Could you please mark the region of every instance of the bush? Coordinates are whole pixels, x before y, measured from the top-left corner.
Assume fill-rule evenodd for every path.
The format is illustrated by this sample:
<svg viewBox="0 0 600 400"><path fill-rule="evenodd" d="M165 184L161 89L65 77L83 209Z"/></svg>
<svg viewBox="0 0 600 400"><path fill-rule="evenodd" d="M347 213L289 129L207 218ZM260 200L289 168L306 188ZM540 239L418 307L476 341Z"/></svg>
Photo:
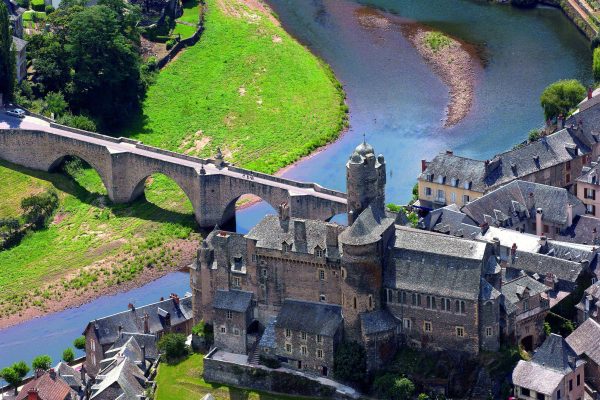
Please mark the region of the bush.
<svg viewBox="0 0 600 400"><path fill-rule="evenodd" d="M440 32L435 31L431 32L428 32L424 38L425 42L429 48L435 52L443 48L448 46L452 43L450 38L442 33Z"/></svg>
<svg viewBox="0 0 600 400"><path fill-rule="evenodd" d="M21 200L21 207L24 211L25 215L24 216L27 222L38 228L42 227L46 225L50 217L59 204L57 193L53 190L51 190L40 194L27 197Z"/></svg>
<svg viewBox="0 0 600 400"><path fill-rule="evenodd" d="M528 136L528 140L531 142L538 140L542 135L542 131L541 131L538 129L532 129L531 131L530 129Z"/></svg>
<svg viewBox="0 0 600 400"><path fill-rule="evenodd" d="M600 33L598 34L596 34L596 35L592 40L590 45L592 50L596 49L595 48L600 46Z"/></svg>
<svg viewBox="0 0 600 400"><path fill-rule="evenodd" d="M364 381L366 374L366 352L362 345L356 342L344 342L337 349L334 356L334 377L342 381L357 383L361 383Z"/></svg>
<svg viewBox="0 0 600 400"><path fill-rule="evenodd" d="M55 121L60 124L75 128L95 132L97 129L95 122L87 116L81 115L74 115L67 112L63 115L62 115Z"/></svg>
<svg viewBox="0 0 600 400"><path fill-rule="evenodd" d="M28 9L30 4L30 1L28 0L17 0L17 4L21 7L25 9Z"/></svg>
<svg viewBox="0 0 600 400"><path fill-rule="evenodd" d="M373 386L373 390L378 398L396 400L406 400L411 399L413 394L414 394L415 388L414 384L408 379L404 377L397 376L391 373L388 373L375 379Z"/></svg>
<svg viewBox="0 0 600 400"><path fill-rule="evenodd" d="M40 369L45 371L51 368L52 362L51 357L47 355L41 355L36 357L35 357L33 361L32 362L32 366L34 370L36 370Z"/></svg>
<svg viewBox="0 0 600 400"><path fill-rule="evenodd" d="M169 50L175 45L176 41L174 39L170 39L166 41L166 49Z"/></svg>
<svg viewBox="0 0 600 400"><path fill-rule="evenodd" d="M600 81L600 48L595 48L593 52L593 63L592 68L593 74L595 81Z"/></svg>
<svg viewBox="0 0 600 400"><path fill-rule="evenodd" d="M64 362L70 363L74 361L75 357L75 355L73 349L69 347L70 348L66 348L63 352L62 358Z"/></svg>
<svg viewBox="0 0 600 400"><path fill-rule="evenodd" d="M50 92L46 94L45 99L45 110L46 112L54 114L55 117L62 115L66 112L68 105L62 93L60 92Z"/></svg>
<svg viewBox="0 0 600 400"><path fill-rule="evenodd" d="M561 80L551 84L544 90L540 98L541 106L543 107L546 120L547 119L553 119L557 117L561 114L566 117L569 113L586 95L586 89L579 81L572 79L574 80Z"/></svg>
<svg viewBox="0 0 600 400"><path fill-rule="evenodd" d="M213 326L210 324L205 323L203 319L199 323L192 328L192 332L193 334L203 338L208 342L211 343L213 340L214 335L213 332Z"/></svg>
<svg viewBox="0 0 600 400"><path fill-rule="evenodd" d="M45 9L45 4L44 0L31 0L31 6L33 10L38 11L42 11L42 13Z"/></svg>
<svg viewBox="0 0 600 400"><path fill-rule="evenodd" d="M80 336L73 341L73 344L75 348L81 350L85 350L86 342L85 336Z"/></svg>
<svg viewBox="0 0 600 400"><path fill-rule="evenodd" d="M45 8L45 13L48 15L54 12L55 10L55 8L51 5L46 5Z"/></svg>
<svg viewBox="0 0 600 400"><path fill-rule="evenodd" d="M165 335L158 341L158 348L161 353L164 354L168 361L172 361L180 359L188 355L189 354L189 350L186 344L186 337L182 334L174 333L170 333Z"/></svg>
<svg viewBox="0 0 600 400"><path fill-rule="evenodd" d="M260 364L272 369L276 369L280 367L281 365L280 361L278 359L270 357L266 357L260 354L259 358Z"/></svg>

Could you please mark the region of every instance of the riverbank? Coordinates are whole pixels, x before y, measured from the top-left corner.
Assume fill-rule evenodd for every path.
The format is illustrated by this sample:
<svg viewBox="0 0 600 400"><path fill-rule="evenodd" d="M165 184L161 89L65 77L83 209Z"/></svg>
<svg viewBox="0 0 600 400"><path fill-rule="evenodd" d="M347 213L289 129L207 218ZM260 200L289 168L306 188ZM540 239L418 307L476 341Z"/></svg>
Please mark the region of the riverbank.
<svg viewBox="0 0 600 400"><path fill-rule="evenodd" d="M440 32L428 29L416 24L403 24L403 31L425 61L447 86L449 93L449 102L446 109L446 114L443 127L448 128L457 124L467 116L471 109L474 101L475 85L479 73L482 67L474 48L469 48L469 44L463 43Z"/></svg>

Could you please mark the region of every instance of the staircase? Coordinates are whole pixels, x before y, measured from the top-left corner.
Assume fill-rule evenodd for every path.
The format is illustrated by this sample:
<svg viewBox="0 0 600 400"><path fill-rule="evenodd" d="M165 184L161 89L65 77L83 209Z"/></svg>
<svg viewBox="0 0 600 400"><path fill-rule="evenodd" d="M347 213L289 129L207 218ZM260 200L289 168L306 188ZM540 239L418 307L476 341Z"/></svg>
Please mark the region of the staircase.
<svg viewBox="0 0 600 400"><path fill-rule="evenodd" d="M258 365L259 363L260 356L258 346L261 337L259 336L258 335L257 339L252 346L251 350L248 354L248 363L251 365Z"/></svg>

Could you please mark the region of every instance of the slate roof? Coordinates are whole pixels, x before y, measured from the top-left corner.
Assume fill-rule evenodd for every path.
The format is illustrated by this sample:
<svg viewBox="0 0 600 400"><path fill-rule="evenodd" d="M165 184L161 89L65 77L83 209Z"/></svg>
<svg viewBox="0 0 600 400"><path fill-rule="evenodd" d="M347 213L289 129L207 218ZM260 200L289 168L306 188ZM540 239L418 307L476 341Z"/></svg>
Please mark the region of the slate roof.
<svg viewBox="0 0 600 400"><path fill-rule="evenodd" d="M374 311L360 314L361 328L364 335L368 335L391 331L395 330L400 323L389 311L382 309Z"/></svg>
<svg viewBox="0 0 600 400"><path fill-rule="evenodd" d="M117 348L113 347L108 351L107 351L105 356L106 358L101 361L101 368L103 368L111 363L124 357L128 359L136 365L141 366L142 364L142 360L143 352L140 346L134 337L129 337L129 339L121 346Z"/></svg>
<svg viewBox="0 0 600 400"><path fill-rule="evenodd" d="M456 204L452 204L441 208L439 208L428 213L427 216L419 221L419 228L460 237L473 238L480 234L481 229L477 223L468 216L460 211Z"/></svg>
<svg viewBox="0 0 600 400"><path fill-rule="evenodd" d="M54 379L51 377L49 372L45 372L42 376L32 380L24 385L14 400L23 400L27 399L29 390L36 389L40 398L44 400L73 400L77 399L77 395L69 385L56 374Z"/></svg>
<svg viewBox="0 0 600 400"><path fill-rule="evenodd" d="M427 164L426 170L418 178L426 181L428 175L433 175L432 182L438 182L439 176L442 176L446 184L450 184L452 178L457 179L457 187L464 188L465 182L471 190L484 193L487 189L484 181L485 175L485 161L471 159L444 152L442 152Z"/></svg>
<svg viewBox="0 0 600 400"><path fill-rule="evenodd" d="M125 311L109 316L97 319L89 322L84 333L89 329L94 329L99 340L100 344L113 344L119 337L119 327L121 327L121 332L138 333L144 333L144 324L143 319L146 312L149 317L149 329L151 333L157 333L162 332L166 324L165 319L158 314L158 308L168 311L170 315L171 326L175 326L188 321L192 318L192 299L190 295L179 299L179 305L175 300L170 298L156 303L150 304Z"/></svg>
<svg viewBox="0 0 600 400"><path fill-rule="evenodd" d="M134 333L127 332L123 332L120 337L116 340L111 349L118 349L124 346L130 339L130 338L134 338L140 347L145 345L146 357L148 359L154 359L158 358L158 354L157 343L158 339L156 335L152 334Z"/></svg>
<svg viewBox="0 0 600 400"><path fill-rule="evenodd" d="M564 377L562 373L532 362L520 360L512 373L512 380L514 385L532 390L547 395L552 395L557 388L561 383Z"/></svg>
<svg viewBox="0 0 600 400"><path fill-rule="evenodd" d="M395 219L386 215L385 211L379 209L371 204L357 217L353 224L342 232L339 237L341 242L352 245L364 245L374 243L380 240L387 229L394 225Z"/></svg>
<svg viewBox="0 0 600 400"><path fill-rule="evenodd" d="M232 232L224 231L216 227L203 242L202 246L206 244L213 248L215 251L215 255L219 254L223 257L214 257L212 268L216 268L218 263L226 262L228 269L235 271L245 271L247 263L247 242L243 234Z"/></svg>
<svg viewBox="0 0 600 400"><path fill-rule="evenodd" d="M589 316L597 318L600 310L600 281L590 286L585 290L581 300L575 307L580 310L584 312L586 298L589 302Z"/></svg>
<svg viewBox="0 0 600 400"><path fill-rule="evenodd" d="M501 296L501 292L499 291L483 278L481 278L480 295L479 299L484 301L487 300L492 300L496 299Z"/></svg>
<svg viewBox="0 0 600 400"><path fill-rule="evenodd" d="M575 282L585 268L581 263L562 259L538 253L517 251L515 261L509 260L509 266L515 268L523 270L530 274L536 273L540 276L545 276L551 272L557 279L569 282Z"/></svg>
<svg viewBox="0 0 600 400"><path fill-rule="evenodd" d="M276 334L275 330L276 322L276 317L272 317L267 323L264 331L259 343L259 346L263 348L269 348L273 349L277 347L276 340Z"/></svg>
<svg viewBox="0 0 600 400"><path fill-rule="evenodd" d="M450 297L475 300L480 297L482 269L488 244L434 233L407 228L397 227L395 244L384 271L384 283L386 287Z"/></svg>
<svg viewBox="0 0 600 400"><path fill-rule="evenodd" d="M334 336L342 323L341 307L337 305L288 299L286 299L277 317L276 324L276 328L289 329L293 331L302 331L311 334L317 334L330 337Z"/></svg>
<svg viewBox="0 0 600 400"><path fill-rule="evenodd" d="M63 361L61 361L56 365L55 370L58 375L72 388L75 390L77 390L84 385L81 379L81 372L76 370Z"/></svg>
<svg viewBox="0 0 600 400"><path fill-rule="evenodd" d="M540 347L535 352L531 360L534 363L563 374L567 374L575 370L577 366L583 362L578 358L576 353L561 336L553 333L551 333Z"/></svg>
<svg viewBox="0 0 600 400"><path fill-rule="evenodd" d="M253 293L239 290L222 290L220 289L216 291L213 302L213 308L233 311L242 313L247 311L251 304Z"/></svg>
<svg viewBox="0 0 600 400"><path fill-rule="evenodd" d="M600 365L600 324L591 318L589 318L581 324L577 329L566 338L566 340L569 345L579 357L584 354L591 360L598 365Z"/></svg>
<svg viewBox="0 0 600 400"><path fill-rule="evenodd" d="M17 52L20 52L26 47L27 43L28 42L15 36L12 36L12 40Z"/></svg>
<svg viewBox="0 0 600 400"><path fill-rule="evenodd" d="M91 400L115 400L115 398L121 400L139 400L140 395L144 394L146 380L142 370L127 358L123 357L115 361L100 372L96 378L96 382L92 388Z"/></svg>
<svg viewBox="0 0 600 400"><path fill-rule="evenodd" d="M282 227L278 216L271 215L267 215L256 225L255 225L245 237L249 239L257 241L256 246L262 248L281 250L284 242L291 246L292 251L301 253L314 254L317 246L321 249L326 251L327 258L338 258L340 253L338 246L327 246L327 235L328 225L332 229L336 229L339 233L343 227L337 224L316 220L307 220L290 218L287 230ZM295 240L297 234L304 239L299 242ZM300 230L303 226L304 235Z"/></svg>
<svg viewBox="0 0 600 400"><path fill-rule="evenodd" d="M567 229L563 230L558 238L562 241L584 244L599 246L600 244L600 219L594 217L589 215L579 215L574 218L573 225Z"/></svg>
<svg viewBox="0 0 600 400"><path fill-rule="evenodd" d="M501 289L505 299L505 307L509 314L516 311L516 304L522 300L525 290L529 290L529 296L532 297L546 292L550 290L550 288L544 284L526 275L524 275L516 279L510 281L503 285ZM508 305L507 306L507 302L512 304Z"/></svg>
<svg viewBox="0 0 600 400"><path fill-rule="evenodd" d="M510 228L525 220L535 219L536 209L541 208L543 211L542 220L547 223L566 225L567 221L567 204L573 205L573 215L585 214L585 207L579 199L565 189L526 181L515 180L476 199L463 206L461 210L479 224L487 223L492 225Z"/></svg>
<svg viewBox="0 0 600 400"><path fill-rule="evenodd" d="M576 179L579 182L596 185L600 185L600 165L596 162L592 162L590 166L584 166L582 170L582 174Z"/></svg>

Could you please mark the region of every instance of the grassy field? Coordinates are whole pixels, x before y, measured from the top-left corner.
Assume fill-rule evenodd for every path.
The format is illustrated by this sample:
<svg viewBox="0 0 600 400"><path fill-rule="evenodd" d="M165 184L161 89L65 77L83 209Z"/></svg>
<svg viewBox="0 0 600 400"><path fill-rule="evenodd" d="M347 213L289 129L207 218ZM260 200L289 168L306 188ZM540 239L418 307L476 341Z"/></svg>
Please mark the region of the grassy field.
<svg viewBox="0 0 600 400"><path fill-rule="evenodd" d="M201 376L203 368L203 355L199 354L193 354L186 360L176 365L161 364L156 378L157 386L157 390L155 396L155 400L166 400L199 399L206 394L210 393L218 400L289 400L302 399L304 398L280 395L275 395L220 385L211 384L204 381Z"/></svg>
<svg viewBox="0 0 600 400"><path fill-rule="evenodd" d="M268 11L251 9L236 0L206 0L206 29L200 41L183 52L159 74L143 105L143 112L125 134L151 145L196 155L211 155L220 145L227 159L243 166L266 172L273 172L335 138L344 126L346 114L342 90L327 67L286 33ZM112 284L132 279L146 266L163 266L172 264L178 255L176 250L167 247L174 239L197 238L191 205L176 184L163 176L155 176L147 186L146 201L142 200L130 205L110 205L98 175L91 170L83 170L73 179L64 175L35 172L0 162L0 218L19 216L22 197L54 187L59 192L60 206L53 223L45 230L30 233L18 246L0 253L0 318L32 306L42 308L46 300L62 298L67 288L71 297L81 295L87 285ZM199 18L193 7L186 7L182 20L193 23Z"/></svg>
<svg viewBox="0 0 600 400"><path fill-rule="evenodd" d="M59 299L65 290L78 290L97 281L101 275L112 284L132 279L148 264L154 262L160 267L169 265L176 254L158 249L165 243L165 239L188 238L193 231L194 223L191 204L175 183L160 174L153 177L147 187L147 200L141 200L129 205L111 205L105 195L106 191L97 173L91 169L81 169L74 178L58 173L46 173L29 170L0 161L0 181L8 183L0 198L0 218L19 215L21 198L52 188L58 191L61 204L55 215L54 220L47 229L31 233L17 246L0 253L0 317L33 305L38 305L49 299ZM80 274L81 268L112 256L111 262ZM47 288L44 284L61 279L53 287ZM33 296L31 288L36 288Z"/></svg>
<svg viewBox="0 0 600 400"><path fill-rule="evenodd" d="M195 155L208 156L214 154L217 146L221 147L227 160L255 170L272 173L336 138L343 127L346 109L341 89L329 69L308 51L294 40L263 11L249 8L237 0L206 0L205 29L200 41L165 68L149 91L143 107L143 113L132 126L122 133L151 145Z"/></svg>

